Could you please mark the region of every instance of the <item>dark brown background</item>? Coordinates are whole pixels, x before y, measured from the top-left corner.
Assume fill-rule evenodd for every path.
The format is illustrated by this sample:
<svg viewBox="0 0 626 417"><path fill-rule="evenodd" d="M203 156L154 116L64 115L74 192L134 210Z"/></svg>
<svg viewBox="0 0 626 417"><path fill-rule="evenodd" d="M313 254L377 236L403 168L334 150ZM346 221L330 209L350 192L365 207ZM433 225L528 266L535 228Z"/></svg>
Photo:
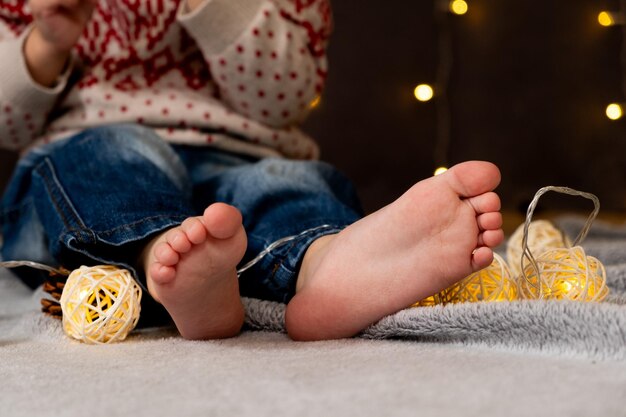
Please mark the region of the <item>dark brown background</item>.
<svg viewBox="0 0 626 417"><path fill-rule="evenodd" d="M451 114L450 124L451 134L447 157L450 163L471 159L487 159L500 165L503 177L499 190L505 209L524 209L537 189L546 185L564 185L598 194L605 210L626 211L626 121L608 121L604 114L606 103L623 100L620 55L622 36L620 27L604 28L597 24L597 13L603 9L618 9L618 1L586 0L469 0L470 12L463 16L449 16L448 25L452 35L453 59L448 98ZM437 43L442 32L434 18L434 2L425 0L391 0L383 3L358 0L335 0L335 33L330 45L330 75L322 104L307 121L305 129L321 142L323 159L334 164L355 181L367 211L371 211L391 201L416 181L431 175L436 164L433 158L437 133L436 102L419 103L411 96L415 84L435 81L439 59ZM0 181L5 181L11 167L10 154L1 153ZM585 203L565 198L553 198L552 204L566 208L584 207Z"/></svg>

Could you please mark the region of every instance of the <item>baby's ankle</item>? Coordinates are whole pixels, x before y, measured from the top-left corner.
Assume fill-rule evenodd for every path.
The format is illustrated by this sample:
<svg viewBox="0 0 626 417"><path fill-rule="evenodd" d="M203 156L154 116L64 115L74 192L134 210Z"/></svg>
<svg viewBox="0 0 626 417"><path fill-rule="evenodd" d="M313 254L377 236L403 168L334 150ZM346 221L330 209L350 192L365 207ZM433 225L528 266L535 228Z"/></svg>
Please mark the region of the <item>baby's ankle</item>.
<svg viewBox="0 0 626 417"><path fill-rule="evenodd" d="M296 285L296 292L302 289L309 281L314 274L320 261L327 252L330 244L336 236L336 234L328 234L320 237L313 242L308 248L303 258L298 274Z"/></svg>

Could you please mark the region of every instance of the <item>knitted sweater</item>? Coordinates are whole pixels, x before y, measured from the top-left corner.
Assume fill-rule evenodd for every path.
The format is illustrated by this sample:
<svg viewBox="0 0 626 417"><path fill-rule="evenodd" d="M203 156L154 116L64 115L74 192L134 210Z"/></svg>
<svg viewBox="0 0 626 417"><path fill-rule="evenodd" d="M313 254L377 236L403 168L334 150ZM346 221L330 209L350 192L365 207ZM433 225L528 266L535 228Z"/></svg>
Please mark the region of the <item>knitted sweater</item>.
<svg viewBox="0 0 626 417"><path fill-rule="evenodd" d="M264 156L272 155L308 159L318 157L318 149L314 142L297 127L309 111L309 104L321 91L326 73L325 48L331 25L330 9L327 0L207 0L193 12L188 12L185 0L101 0L73 52L71 63L53 88L45 88L31 79L22 52L23 44L33 21L26 0L3 0L0 4L0 147L23 150L64 137L90 127L115 123L139 123L152 129L168 142L192 145L209 145L236 152Z"/></svg>

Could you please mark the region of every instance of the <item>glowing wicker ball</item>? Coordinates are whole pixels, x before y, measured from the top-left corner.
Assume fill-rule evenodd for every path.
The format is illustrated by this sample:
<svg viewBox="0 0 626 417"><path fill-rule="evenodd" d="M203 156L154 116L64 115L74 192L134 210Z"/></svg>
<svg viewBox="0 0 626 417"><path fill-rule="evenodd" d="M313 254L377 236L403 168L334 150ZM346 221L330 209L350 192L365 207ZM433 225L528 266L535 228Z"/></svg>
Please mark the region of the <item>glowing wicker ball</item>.
<svg viewBox="0 0 626 417"><path fill-rule="evenodd" d="M483 301L510 301L518 299L518 291L517 282L513 279L510 271L504 259L499 255L494 252L494 259L489 266L470 275L445 290L441 294L442 300L446 303L474 302Z"/></svg>
<svg viewBox="0 0 626 417"><path fill-rule="evenodd" d="M528 232L527 245L529 250L534 256L538 256L549 250L560 248L569 248L572 244L569 238L563 232L558 229L550 222L546 220L536 220L529 223ZM507 243L507 258L510 269L514 277L516 277L521 274L521 268L520 264L523 252L522 244L524 233L524 224L521 224L511 236Z"/></svg>
<svg viewBox="0 0 626 417"><path fill-rule="evenodd" d="M433 306L439 304L443 304L443 301L440 296L440 293L439 293L432 296L428 297L413 304L411 307L422 307Z"/></svg>
<svg viewBox="0 0 626 417"><path fill-rule="evenodd" d="M540 279L531 264L524 268L524 275L520 280L520 289L522 297L530 299L558 299L584 301L601 301L607 296L609 291L606 285L606 277L605 268L599 260L591 256L587 256L581 246L556 249L543 253L536 260L540 275Z"/></svg>
<svg viewBox="0 0 626 417"><path fill-rule="evenodd" d="M494 259L488 267L471 274L455 284L437 294L415 303L412 307L425 306L429 306L439 304L469 302L488 301L512 301L518 299L518 289L517 282L513 279L510 271L504 259L499 255L494 252Z"/></svg>
<svg viewBox="0 0 626 417"><path fill-rule="evenodd" d="M96 344L107 343L124 340L130 331L136 326L140 312L141 290L134 280L129 271L111 266L98 266L90 267L82 266L70 274L64 287L60 301L63 314L63 326L65 333L69 336L90 344Z"/></svg>

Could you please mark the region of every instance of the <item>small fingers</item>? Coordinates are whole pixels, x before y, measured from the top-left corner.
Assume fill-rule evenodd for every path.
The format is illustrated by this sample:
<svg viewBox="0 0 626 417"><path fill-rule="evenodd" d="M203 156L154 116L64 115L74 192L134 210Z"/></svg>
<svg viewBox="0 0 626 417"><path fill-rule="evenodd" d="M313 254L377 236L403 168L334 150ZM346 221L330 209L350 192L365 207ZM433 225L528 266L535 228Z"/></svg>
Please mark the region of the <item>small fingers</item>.
<svg viewBox="0 0 626 417"><path fill-rule="evenodd" d="M174 250L168 243L164 242L160 242L155 246L154 251L154 255L157 262L165 266L170 266L174 265L179 262L180 257L179 253Z"/></svg>
<svg viewBox="0 0 626 417"><path fill-rule="evenodd" d="M184 233L192 244L199 244L203 242L207 239L207 230L203 223L196 217L189 217L181 224L180 228Z"/></svg>
<svg viewBox="0 0 626 417"><path fill-rule="evenodd" d="M184 232L180 228L176 228L167 232L166 237L166 241L171 245L172 249L180 253L185 253L189 251L192 247L192 243Z"/></svg>
<svg viewBox="0 0 626 417"><path fill-rule="evenodd" d="M491 264L493 260L493 252L490 248L484 247L480 247L475 249L472 255L471 263L474 270L479 270L485 268Z"/></svg>
<svg viewBox="0 0 626 417"><path fill-rule="evenodd" d="M176 269L171 266L166 266L156 262L150 266L149 275L150 279L156 283L162 285L166 284L170 282L175 278L176 274Z"/></svg>
<svg viewBox="0 0 626 417"><path fill-rule="evenodd" d="M478 239L478 246L482 246L490 248L493 248L501 244L504 240L504 233L502 229L498 229L494 230L487 230L479 234Z"/></svg>
<svg viewBox="0 0 626 417"><path fill-rule="evenodd" d="M487 213L481 214L477 216L477 223L479 227L480 231L493 230L502 228L503 221L502 216L500 212L489 212Z"/></svg>
<svg viewBox="0 0 626 417"><path fill-rule="evenodd" d="M501 204L499 196L494 192L489 192L473 197L469 198L465 200L472 206L476 213L478 215L491 212L496 212L500 210Z"/></svg>

